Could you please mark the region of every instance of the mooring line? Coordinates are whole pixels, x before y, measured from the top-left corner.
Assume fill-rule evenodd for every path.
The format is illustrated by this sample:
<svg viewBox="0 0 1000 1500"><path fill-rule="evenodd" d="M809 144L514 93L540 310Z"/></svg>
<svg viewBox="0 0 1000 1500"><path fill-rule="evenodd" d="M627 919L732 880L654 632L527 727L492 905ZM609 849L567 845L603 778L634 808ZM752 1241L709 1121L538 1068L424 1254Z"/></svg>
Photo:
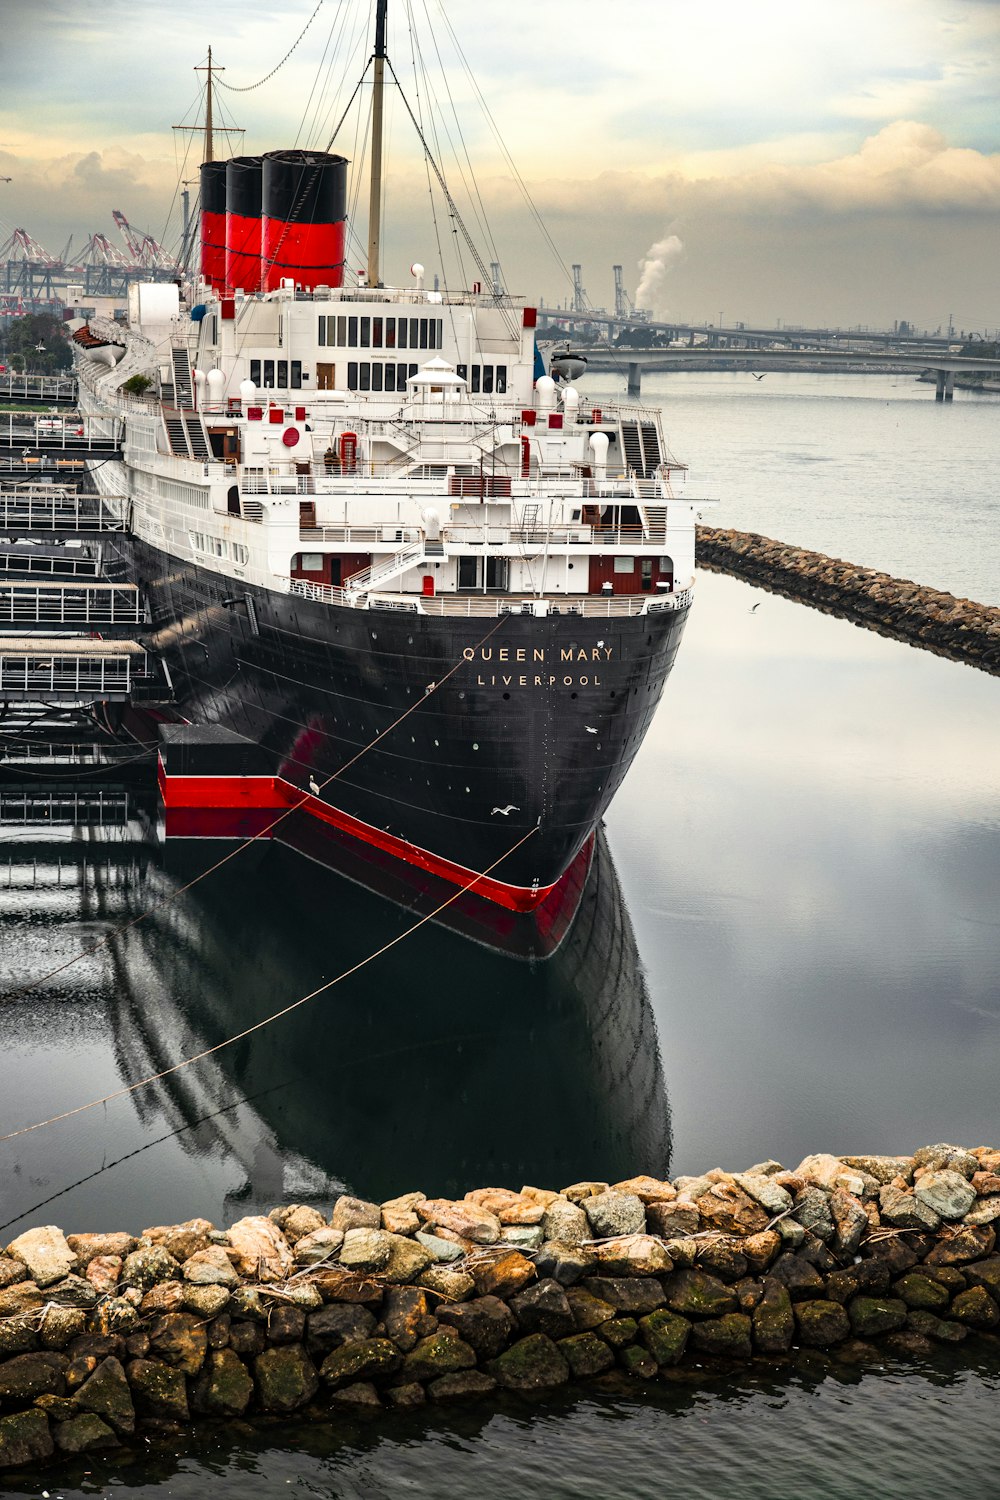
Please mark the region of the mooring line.
<svg viewBox="0 0 1000 1500"><path fill-rule="evenodd" d="M17 988L0 994L0 1003L17 998L51 979L83 959L105 948L114 938L142 922L156 911L167 906L261 839L271 834L275 828L309 802L314 793L307 793L264 827L231 850L212 865L128 921L113 929L97 942L78 953L60 965ZM441 678L429 684L422 695L390 724L351 758L316 786L321 791L338 779L410 715L425 704L427 699L466 663L468 658L463 654ZM506 621L507 616L502 616L472 650L478 651Z"/></svg>
<svg viewBox="0 0 1000 1500"><path fill-rule="evenodd" d="M537 823L491 864L406 930L328 982L236 1034L165 1069L82 1105L0 1136L0 1144L73 1117L118 1099L171 1075L249 1036L282 1018L356 973L412 935L485 878L529 839L537 830Z"/></svg>

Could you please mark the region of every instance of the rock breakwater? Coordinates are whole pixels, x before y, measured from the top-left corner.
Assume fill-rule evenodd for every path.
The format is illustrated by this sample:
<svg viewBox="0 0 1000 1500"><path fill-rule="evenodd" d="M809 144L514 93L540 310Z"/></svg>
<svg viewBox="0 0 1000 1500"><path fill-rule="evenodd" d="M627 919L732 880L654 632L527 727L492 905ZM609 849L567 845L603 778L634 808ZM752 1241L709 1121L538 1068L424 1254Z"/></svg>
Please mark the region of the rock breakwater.
<svg viewBox="0 0 1000 1500"><path fill-rule="evenodd" d="M131 1232L65 1234L53 1225L30 1228L0 1254L0 1467L8 1469L175 1436L190 1421L298 1413L322 1422L338 1411L362 1415L508 1393L537 1395L574 1381L616 1382L670 1379L692 1364L714 1372L811 1356L862 1364L895 1353L912 1359L972 1337L1000 1357L1000 1256L994 1252L1000 1212L1000 1149L941 1144L904 1156L809 1156L791 1171L774 1162L664 1181L641 1176L617 1183L579 1182L561 1190L481 1188L456 1201L410 1192L379 1205L343 1195L327 1216L311 1206L285 1206L219 1230L203 1218Z"/></svg>
<svg viewBox="0 0 1000 1500"><path fill-rule="evenodd" d="M852 621L876 632L1000 676L1000 610L938 590L751 533L701 526L697 527L696 558L698 566L739 577L769 591Z"/></svg>

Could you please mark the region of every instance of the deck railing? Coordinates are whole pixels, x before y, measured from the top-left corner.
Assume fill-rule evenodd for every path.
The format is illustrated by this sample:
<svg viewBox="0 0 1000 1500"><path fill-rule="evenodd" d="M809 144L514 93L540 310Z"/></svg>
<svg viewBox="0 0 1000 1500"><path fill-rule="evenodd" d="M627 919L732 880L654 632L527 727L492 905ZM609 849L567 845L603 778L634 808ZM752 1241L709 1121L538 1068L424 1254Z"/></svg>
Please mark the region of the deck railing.
<svg viewBox="0 0 1000 1500"><path fill-rule="evenodd" d="M692 589L679 589L672 593L628 595L574 595L537 597L528 595L484 594L396 594L372 592L365 594L346 593L342 588L289 577L285 582L289 593L325 604L379 610L402 610L436 616L497 617L503 614L561 613L589 618L630 617L647 613L684 610L692 601Z"/></svg>

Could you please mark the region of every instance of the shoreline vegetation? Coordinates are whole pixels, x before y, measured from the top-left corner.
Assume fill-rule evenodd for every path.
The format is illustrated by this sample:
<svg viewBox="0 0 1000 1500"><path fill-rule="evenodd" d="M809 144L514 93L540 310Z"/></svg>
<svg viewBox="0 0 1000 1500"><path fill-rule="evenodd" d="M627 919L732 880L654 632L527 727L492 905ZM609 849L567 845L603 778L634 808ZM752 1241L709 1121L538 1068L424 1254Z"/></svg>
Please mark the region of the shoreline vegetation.
<svg viewBox="0 0 1000 1500"><path fill-rule="evenodd" d="M699 525L696 534L696 567L734 576L763 589L895 639L995 675L1000 675L1000 608L978 603L870 568L865 568L752 533Z"/></svg>
<svg viewBox="0 0 1000 1500"><path fill-rule="evenodd" d="M846 1367L933 1360L935 1347L971 1341L980 1357L1000 1357L1000 1255L994 1253L1000 1212L1000 1149L937 1144L908 1155L808 1156L792 1171L770 1160L733 1174L720 1169L667 1181L642 1175L614 1184L586 1180L555 1190L483 1188L452 1201L412 1191L378 1204L343 1194L328 1212L293 1204L217 1229L204 1218L132 1232L65 1233L52 1225L29 1228L0 1253L0 1467L7 1473L84 1453L109 1460L177 1438L191 1422L375 1417L432 1403L542 1397L574 1382L641 1393L644 1381L718 1379L753 1366L777 1370L818 1354Z"/></svg>

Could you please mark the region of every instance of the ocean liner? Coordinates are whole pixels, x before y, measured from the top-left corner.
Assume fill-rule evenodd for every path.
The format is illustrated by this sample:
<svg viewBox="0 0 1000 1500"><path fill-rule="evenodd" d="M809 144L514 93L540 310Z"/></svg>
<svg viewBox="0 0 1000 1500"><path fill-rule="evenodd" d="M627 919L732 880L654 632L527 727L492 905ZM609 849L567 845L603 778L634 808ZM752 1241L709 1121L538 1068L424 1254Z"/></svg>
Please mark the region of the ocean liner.
<svg viewBox="0 0 1000 1500"><path fill-rule="evenodd" d="M572 383L572 363L539 364L535 309L487 276L464 289L442 286L414 263L403 287L384 283L380 253L383 89L386 83L386 0L378 0L372 58L371 180L365 273L346 269L347 160L328 151L298 149L213 160L210 134L200 180L200 264L188 279L131 286L127 324L93 318L74 332L82 411L123 424L122 461L93 466L95 485L128 505L140 580L150 600L153 645L167 661L179 713L188 723L218 726L254 754L237 777L209 773L167 742L160 764L166 807L216 807L231 799L265 809L299 806L335 829L457 885L518 912L538 906L586 847L643 741L674 660L692 601L697 501L683 497L684 467L669 455L657 410L588 401ZM443 177L424 139L428 162L447 195Z"/></svg>

